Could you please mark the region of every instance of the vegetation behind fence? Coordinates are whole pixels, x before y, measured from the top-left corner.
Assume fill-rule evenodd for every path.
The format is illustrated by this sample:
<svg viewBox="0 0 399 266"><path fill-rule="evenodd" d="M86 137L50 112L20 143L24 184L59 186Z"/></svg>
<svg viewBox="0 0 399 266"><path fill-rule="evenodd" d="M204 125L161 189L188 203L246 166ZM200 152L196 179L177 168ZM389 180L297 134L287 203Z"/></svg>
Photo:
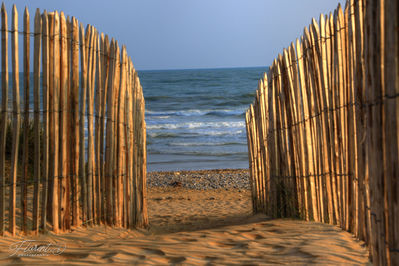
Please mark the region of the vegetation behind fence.
<svg viewBox="0 0 399 266"><path fill-rule="evenodd" d="M4 234L6 227L13 236L18 229L24 232L46 230L49 226L55 232L70 230L71 226L105 224L129 228L146 226L148 222L146 207L146 128L144 118L144 99L139 79L124 45L121 50L117 41L101 34L91 24L84 29L76 18L65 17L64 13L35 11L34 24L31 30L29 11L25 9L23 30L18 28L18 13L14 4L11 19L11 27L8 26L8 17L4 3L1 9L1 77L2 81L0 127L0 235ZM19 65L19 35L23 40L23 69ZM11 43L11 71L9 67L9 47ZM21 70L23 77L21 89L19 75ZM33 51L33 64L29 61ZM9 71L13 75L9 83ZM11 89L13 97L8 97ZM20 92L24 97L21 103Z"/></svg>
<svg viewBox="0 0 399 266"><path fill-rule="evenodd" d="M348 0L345 9L339 7L327 16L321 15L318 23L313 19L312 24L304 30L303 36L289 47L275 59L269 71L259 82L255 102L246 113L246 119L254 212L263 212L273 217L295 217L338 225L367 243L374 263L381 265L399 265L399 152L398 144L399 128L399 52L398 31L399 5L397 0Z"/></svg>

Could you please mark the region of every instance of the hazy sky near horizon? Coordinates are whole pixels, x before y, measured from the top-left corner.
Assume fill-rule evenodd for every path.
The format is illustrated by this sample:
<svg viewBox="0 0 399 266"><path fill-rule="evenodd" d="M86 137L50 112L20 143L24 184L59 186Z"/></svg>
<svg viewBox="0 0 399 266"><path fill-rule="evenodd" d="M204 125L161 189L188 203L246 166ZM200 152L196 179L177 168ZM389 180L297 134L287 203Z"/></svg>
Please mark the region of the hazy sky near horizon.
<svg viewBox="0 0 399 266"><path fill-rule="evenodd" d="M328 13L334 10L341 1L335 0L282 0L278 1L260 0L116 0L109 1L101 0L70 0L66 1L56 0L19 0L5 1L10 20L12 4L16 3L20 16L20 27L22 27L22 16L24 7L28 6L32 20L37 7L41 9L63 11L67 15L73 16L85 25L90 24L95 26L99 30L118 40L120 45L125 44L137 70L152 69L173 69L264 66L271 65L272 60L286 47L302 34L304 27L309 25L313 17L319 18L320 13Z"/></svg>

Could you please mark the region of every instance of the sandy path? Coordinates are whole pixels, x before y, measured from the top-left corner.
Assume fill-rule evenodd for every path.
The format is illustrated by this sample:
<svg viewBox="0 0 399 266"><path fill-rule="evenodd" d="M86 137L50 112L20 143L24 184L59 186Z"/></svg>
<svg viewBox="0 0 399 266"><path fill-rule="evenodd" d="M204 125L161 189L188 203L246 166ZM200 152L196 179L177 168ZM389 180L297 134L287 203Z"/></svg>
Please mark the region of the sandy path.
<svg viewBox="0 0 399 266"><path fill-rule="evenodd" d="M63 263L70 265L85 265L97 263L106 264L154 264L196 264L205 265L236 264L245 265L290 264L368 264L367 250L348 233L329 225L282 219L276 220L269 220L262 215L252 216L248 190L212 190L202 191L177 188L162 189L153 187L149 192L149 213L151 224L150 230L128 231L103 227L97 227L86 229L77 229L71 233L60 235L32 236L13 238L8 237L0 238L0 264L29 264L33 265ZM47 241L61 245L65 244L66 248L61 254L42 257L10 257L9 245L23 239L36 240L43 243Z"/></svg>

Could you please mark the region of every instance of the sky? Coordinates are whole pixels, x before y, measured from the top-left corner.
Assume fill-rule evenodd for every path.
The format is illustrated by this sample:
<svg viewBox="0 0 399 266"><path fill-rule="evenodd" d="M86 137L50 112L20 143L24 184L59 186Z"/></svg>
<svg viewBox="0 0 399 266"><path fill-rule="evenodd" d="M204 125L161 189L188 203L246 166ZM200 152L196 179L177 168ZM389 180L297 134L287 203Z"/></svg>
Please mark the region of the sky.
<svg viewBox="0 0 399 266"><path fill-rule="evenodd" d="M341 1L335 0L280 0L276 1L262 0L107 0L13 0L15 1L4 1L10 19L11 15L12 4L16 3L22 27L22 16L24 8L28 7L32 21L36 8L51 11L57 10L62 11L67 15L76 17L81 23L94 25L99 31L118 40L120 45L125 44L137 70L208 68L268 66L281 51L302 34L304 27L309 25L313 17L319 18L320 13L328 13L334 10Z"/></svg>

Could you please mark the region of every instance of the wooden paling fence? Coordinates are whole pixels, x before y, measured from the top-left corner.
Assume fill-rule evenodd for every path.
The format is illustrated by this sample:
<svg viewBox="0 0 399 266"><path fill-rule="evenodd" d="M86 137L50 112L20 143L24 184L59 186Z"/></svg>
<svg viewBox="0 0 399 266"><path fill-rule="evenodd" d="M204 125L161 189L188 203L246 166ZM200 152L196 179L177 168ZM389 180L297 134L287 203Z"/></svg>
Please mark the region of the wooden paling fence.
<svg viewBox="0 0 399 266"><path fill-rule="evenodd" d="M144 117L144 99L138 75L124 45L121 50L118 42L99 32L89 24L85 30L75 17L69 18L62 13L35 11L34 24L31 30L29 11L25 9L23 30L18 29L18 12L14 5L11 17L11 27L8 26L8 17L4 3L1 9L1 73L0 158L0 235L7 230L13 235L19 230L24 233L51 230L55 232L70 230L71 226L104 224L126 228L145 227L148 223L146 204L146 127ZM19 65L19 35L23 40L23 70ZM11 71L9 65L9 35L11 35ZM31 64L31 38L33 42L33 64ZM5 152L9 146L13 146L9 155ZM10 144L7 140L7 134L12 134ZM20 90L20 71L23 85ZM33 137L29 138L30 125ZM11 83L8 73L12 73ZM24 96L21 103L20 94ZM33 169L28 168L31 162Z"/></svg>
<svg viewBox="0 0 399 266"><path fill-rule="evenodd" d="M313 19L311 25L305 29L302 37L286 49L274 61L267 74L260 80L255 101L246 113L247 132L254 212L263 212L272 217L294 217L337 225L350 232L368 244L373 262L377 265L399 265L399 259L399 120L399 4L397 0L348 0L344 9L340 6L327 16L321 15L318 23Z"/></svg>

